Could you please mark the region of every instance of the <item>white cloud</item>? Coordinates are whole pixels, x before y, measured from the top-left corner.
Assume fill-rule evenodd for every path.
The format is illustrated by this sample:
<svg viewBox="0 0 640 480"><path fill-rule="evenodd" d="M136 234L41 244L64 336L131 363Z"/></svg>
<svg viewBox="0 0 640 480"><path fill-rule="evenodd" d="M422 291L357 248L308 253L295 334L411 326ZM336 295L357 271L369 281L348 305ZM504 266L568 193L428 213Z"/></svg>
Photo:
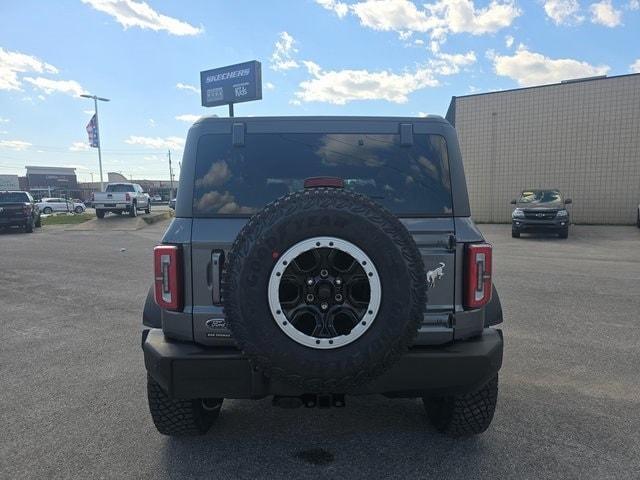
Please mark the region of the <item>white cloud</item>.
<svg viewBox="0 0 640 480"><path fill-rule="evenodd" d="M193 123L198 120L201 116L202 115L190 114L181 114L183 115L179 115L175 116L175 119L181 121L189 123Z"/></svg>
<svg viewBox="0 0 640 480"><path fill-rule="evenodd" d="M90 148L88 144L84 142L73 142L73 143L69 148L70 151L78 152L83 151L88 151Z"/></svg>
<svg viewBox="0 0 640 480"><path fill-rule="evenodd" d="M0 117L0 123L9 123L10 120L7 118Z"/></svg>
<svg viewBox="0 0 640 480"><path fill-rule="evenodd" d="M630 71L633 73L640 73L640 58L639 58L631 65L630 66Z"/></svg>
<svg viewBox="0 0 640 480"><path fill-rule="evenodd" d="M425 44L424 40L420 39L415 39L414 42L415 45L420 45L420 46Z"/></svg>
<svg viewBox="0 0 640 480"><path fill-rule="evenodd" d="M418 112L417 116L420 117L427 117L429 114L425 112L419 111L421 112Z"/></svg>
<svg viewBox="0 0 640 480"><path fill-rule="evenodd" d="M153 118L150 118L148 121L150 127L152 128L156 127L157 123L156 122Z"/></svg>
<svg viewBox="0 0 640 480"><path fill-rule="evenodd" d="M378 31L395 31L404 36L407 32L422 32L427 33L433 38L441 41L450 33L467 33L478 35L495 32L510 25L522 13L513 0L493 0L484 8L477 8L473 0L438 0L433 3L425 4L420 9L410 0L367 0L353 4L350 8L351 12L359 18L361 25Z"/></svg>
<svg viewBox="0 0 640 480"><path fill-rule="evenodd" d="M18 77L18 73L32 72L39 73L47 73L58 74L58 69L52 65L48 64L33 56L18 52L5 50L0 46L0 90L21 90L21 81Z"/></svg>
<svg viewBox="0 0 640 480"><path fill-rule="evenodd" d="M200 89L195 86L188 84L180 83L180 82L176 84L176 88L180 90L184 90L199 94L201 93Z"/></svg>
<svg viewBox="0 0 640 480"><path fill-rule="evenodd" d="M493 62L496 74L514 79L521 86L529 86L541 84L555 83L564 80L606 74L611 68L605 65L596 66L573 59L552 59L539 53L531 52L522 46L512 55L499 55L491 54L487 55Z"/></svg>
<svg viewBox="0 0 640 480"><path fill-rule="evenodd" d="M324 102L339 105L343 105L354 100L384 100L396 103L407 103L408 95L417 90L424 88L437 86L438 82L430 68L418 68L415 72L399 74L386 71L370 72L366 70L350 70L326 71L312 61L303 61L304 65L313 78L299 83L300 90L295 93L296 99L302 102Z"/></svg>
<svg viewBox="0 0 640 480"><path fill-rule="evenodd" d="M173 35L182 36L198 35L205 30L201 27L196 27L188 23L166 15L160 14L145 2L132 0L82 0L82 2L89 5L95 9L111 16L126 29L132 27L138 27L144 29L150 29L154 31L165 31Z"/></svg>
<svg viewBox="0 0 640 480"><path fill-rule="evenodd" d="M83 110L83 114L84 113L88 115L92 115L96 112L93 110Z"/></svg>
<svg viewBox="0 0 640 480"><path fill-rule="evenodd" d="M640 0L630 0L627 6L628 9L631 10L635 11L636 10L640 10Z"/></svg>
<svg viewBox="0 0 640 480"><path fill-rule="evenodd" d="M274 84L270 82L266 82L265 85L264 84L266 90L273 90L275 89L275 85Z"/></svg>
<svg viewBox="0 0 640 480"><path fill-rule="evenodd" d="M22 151L28 149L32 144L28 142L19 140L0 140L0 148L4 148L13 150L18 151Z"/></svg>
<svg viewBox="0 0 640 480"><path fill-rule="evenodd" d="M593 3L590 7L592 23L600 24L610 28L620 25L622 20L622 13L620 10L616 10L612 4L611 0L603 0L599 2Z"/></svg>
<svg viewBox="0 0 640 480"><path fill-rule="evenodd" d="M172 136L164 138L160 137L131 136L124 142L131 145L140 145L146 148L157 149L167 149L182 150L184 147L185 139L180 137Z"/></svg>
<svg viewBox="0 0 640 480"><path fill-rule="evenodd" d="M453 75L459 73L462 67L468 66L474 64L476 61L476 57L475 52L471 51L464 54L450 54L437 52L435 55L435 59L429 61L429 65L433 70L434 73L441 75Z"/></svg>
<svg viewBox="0 0 640 480"><path fill-rule="evenodd" d="M63 93L75 96L78 96L85 92L79 83L73 80L53 80L42 77L25 77L24 81L28 82L48 95L57 92Z"/></svg>
<svg viewBox="0 0 640 480"><path fill-rule="evenodd" d="M577 0L548 0L544 2L544 9L548 17L557 25L563 25L579 23L585 19L579 14L580 6Z"/></svg>
<svg viewBox="0 0 640 480"><path fill-rule="evenodd" d="M343 18L348 13L349 7L346 3L334 0L316 0L316 3L328 10L335 12L339 18Z"/></svg>
<svg viewBox="0 0 640 480"><path fill-rule="evenodd" d="M510 35L507 35L505 38L505 44L507 48L511 48L513 46L514 42L514 37Z"/></svg>
<svg viewBox="0 0 640 480"><path fill-rule="evenodd" d="M271 69L278 71L282 71L297 68L299 65L293 57L297 50L294 46L296 42L288 32L284 31L279 34L279 40L277 40L271 58Z"/></svg>

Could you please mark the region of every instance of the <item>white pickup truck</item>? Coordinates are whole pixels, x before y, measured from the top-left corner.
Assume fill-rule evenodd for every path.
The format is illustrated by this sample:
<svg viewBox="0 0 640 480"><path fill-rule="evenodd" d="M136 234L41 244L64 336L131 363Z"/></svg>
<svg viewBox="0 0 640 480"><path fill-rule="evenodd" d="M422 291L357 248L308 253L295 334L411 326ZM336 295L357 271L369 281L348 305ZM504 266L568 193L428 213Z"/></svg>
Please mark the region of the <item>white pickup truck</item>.
<svg viewBox="0 0 640 480"><path fill-rule="evenodd" d="M96 211L96 216L100 219L104 218L105 214L109 212L121 214L126 212L132 217L136 217L139 210L144 210L145 213L150 213L151 207L151 201L149 195L144 192L140 185L133 183L109 183L104 192L95 192L92 199L94 207Z"/></svg>

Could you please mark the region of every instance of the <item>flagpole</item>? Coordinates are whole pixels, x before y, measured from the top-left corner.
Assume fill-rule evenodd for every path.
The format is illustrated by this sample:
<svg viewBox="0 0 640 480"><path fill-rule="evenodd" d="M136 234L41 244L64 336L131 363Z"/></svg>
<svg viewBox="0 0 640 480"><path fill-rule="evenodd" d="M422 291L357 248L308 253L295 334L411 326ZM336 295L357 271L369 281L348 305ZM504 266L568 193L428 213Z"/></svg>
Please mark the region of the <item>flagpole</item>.
<svg viewBox="0 0 640 480"><path fill-rule="evenodd" d="M99 126L98 105L97 98L94 94L93 100L94 98L94 103L96 119L96 129L98 133L98 153L99 163L100 183L101 191L104 191L103 172L102 168L101 149L101 142Z"/></svg>
<svg viewBox="0 0 640 480"><path fill-rule="evenodd" d="M105 98L99 97L95 95L81 94L80 96L85 98L89 98L94 100L95 115L96 125L97 139L98 139L97 143L99 163L100 183L101 191L104 191L103 171L102 167L101 150L101 142L99 126L98 113L98 100L103 101L111 101Z"/></svg>

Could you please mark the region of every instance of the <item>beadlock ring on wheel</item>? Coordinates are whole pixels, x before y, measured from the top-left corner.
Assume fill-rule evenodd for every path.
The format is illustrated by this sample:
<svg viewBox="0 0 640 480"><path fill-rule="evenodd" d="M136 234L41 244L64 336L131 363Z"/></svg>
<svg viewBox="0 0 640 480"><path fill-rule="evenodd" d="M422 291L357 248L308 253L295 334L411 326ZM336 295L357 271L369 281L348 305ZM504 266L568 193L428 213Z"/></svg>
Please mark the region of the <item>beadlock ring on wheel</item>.
<svg viewBox="0 0 640 480"><path fill-rule="evenodd" d="M350 344L363 335L372 325L380 307L382 292L380 277L372 261L360 248L348 241L334 237L313 237L295 244L280 256L270 275L268 287L268 302L273 319L281 330L295 342L314 349L334 349ZM297 263L304 255L327 259L332 256L339 255L341 267L323 264L319 261L308 269L301 268ZM298 290L295 299L290 299L286 305L281 300L281 285L283 280L295 283ZM307 318L312 317L315 325L311 334L304 332L296 323L296 314L307 314ZM340 314L343 318L352 319L353 326L346 331L335 328L334 322ZM351 291L357 289L362 291L365 278L368 286L368 301L358 297ZM358 282L360 285L349 285L349 282ZM354 261L347 267L349 257ZM291 271L295 264L295 274ZM323 334L318 334L320 326Z"/></svg>

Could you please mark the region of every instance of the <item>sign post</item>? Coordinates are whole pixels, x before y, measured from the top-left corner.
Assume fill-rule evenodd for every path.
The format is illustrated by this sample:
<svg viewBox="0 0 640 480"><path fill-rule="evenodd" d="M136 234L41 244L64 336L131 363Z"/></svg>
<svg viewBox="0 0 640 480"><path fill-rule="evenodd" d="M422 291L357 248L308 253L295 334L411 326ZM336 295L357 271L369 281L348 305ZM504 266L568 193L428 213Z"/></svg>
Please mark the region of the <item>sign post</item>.
<svg viewBox="0 0 640 480"><path fill-rule="evenodd" d="M201 86L201 101L203 107L213 107L228 104L230 117L234 117L234 104L249 101L262 99L261 68L261 63L256 60L200 72Z"/></svg>

